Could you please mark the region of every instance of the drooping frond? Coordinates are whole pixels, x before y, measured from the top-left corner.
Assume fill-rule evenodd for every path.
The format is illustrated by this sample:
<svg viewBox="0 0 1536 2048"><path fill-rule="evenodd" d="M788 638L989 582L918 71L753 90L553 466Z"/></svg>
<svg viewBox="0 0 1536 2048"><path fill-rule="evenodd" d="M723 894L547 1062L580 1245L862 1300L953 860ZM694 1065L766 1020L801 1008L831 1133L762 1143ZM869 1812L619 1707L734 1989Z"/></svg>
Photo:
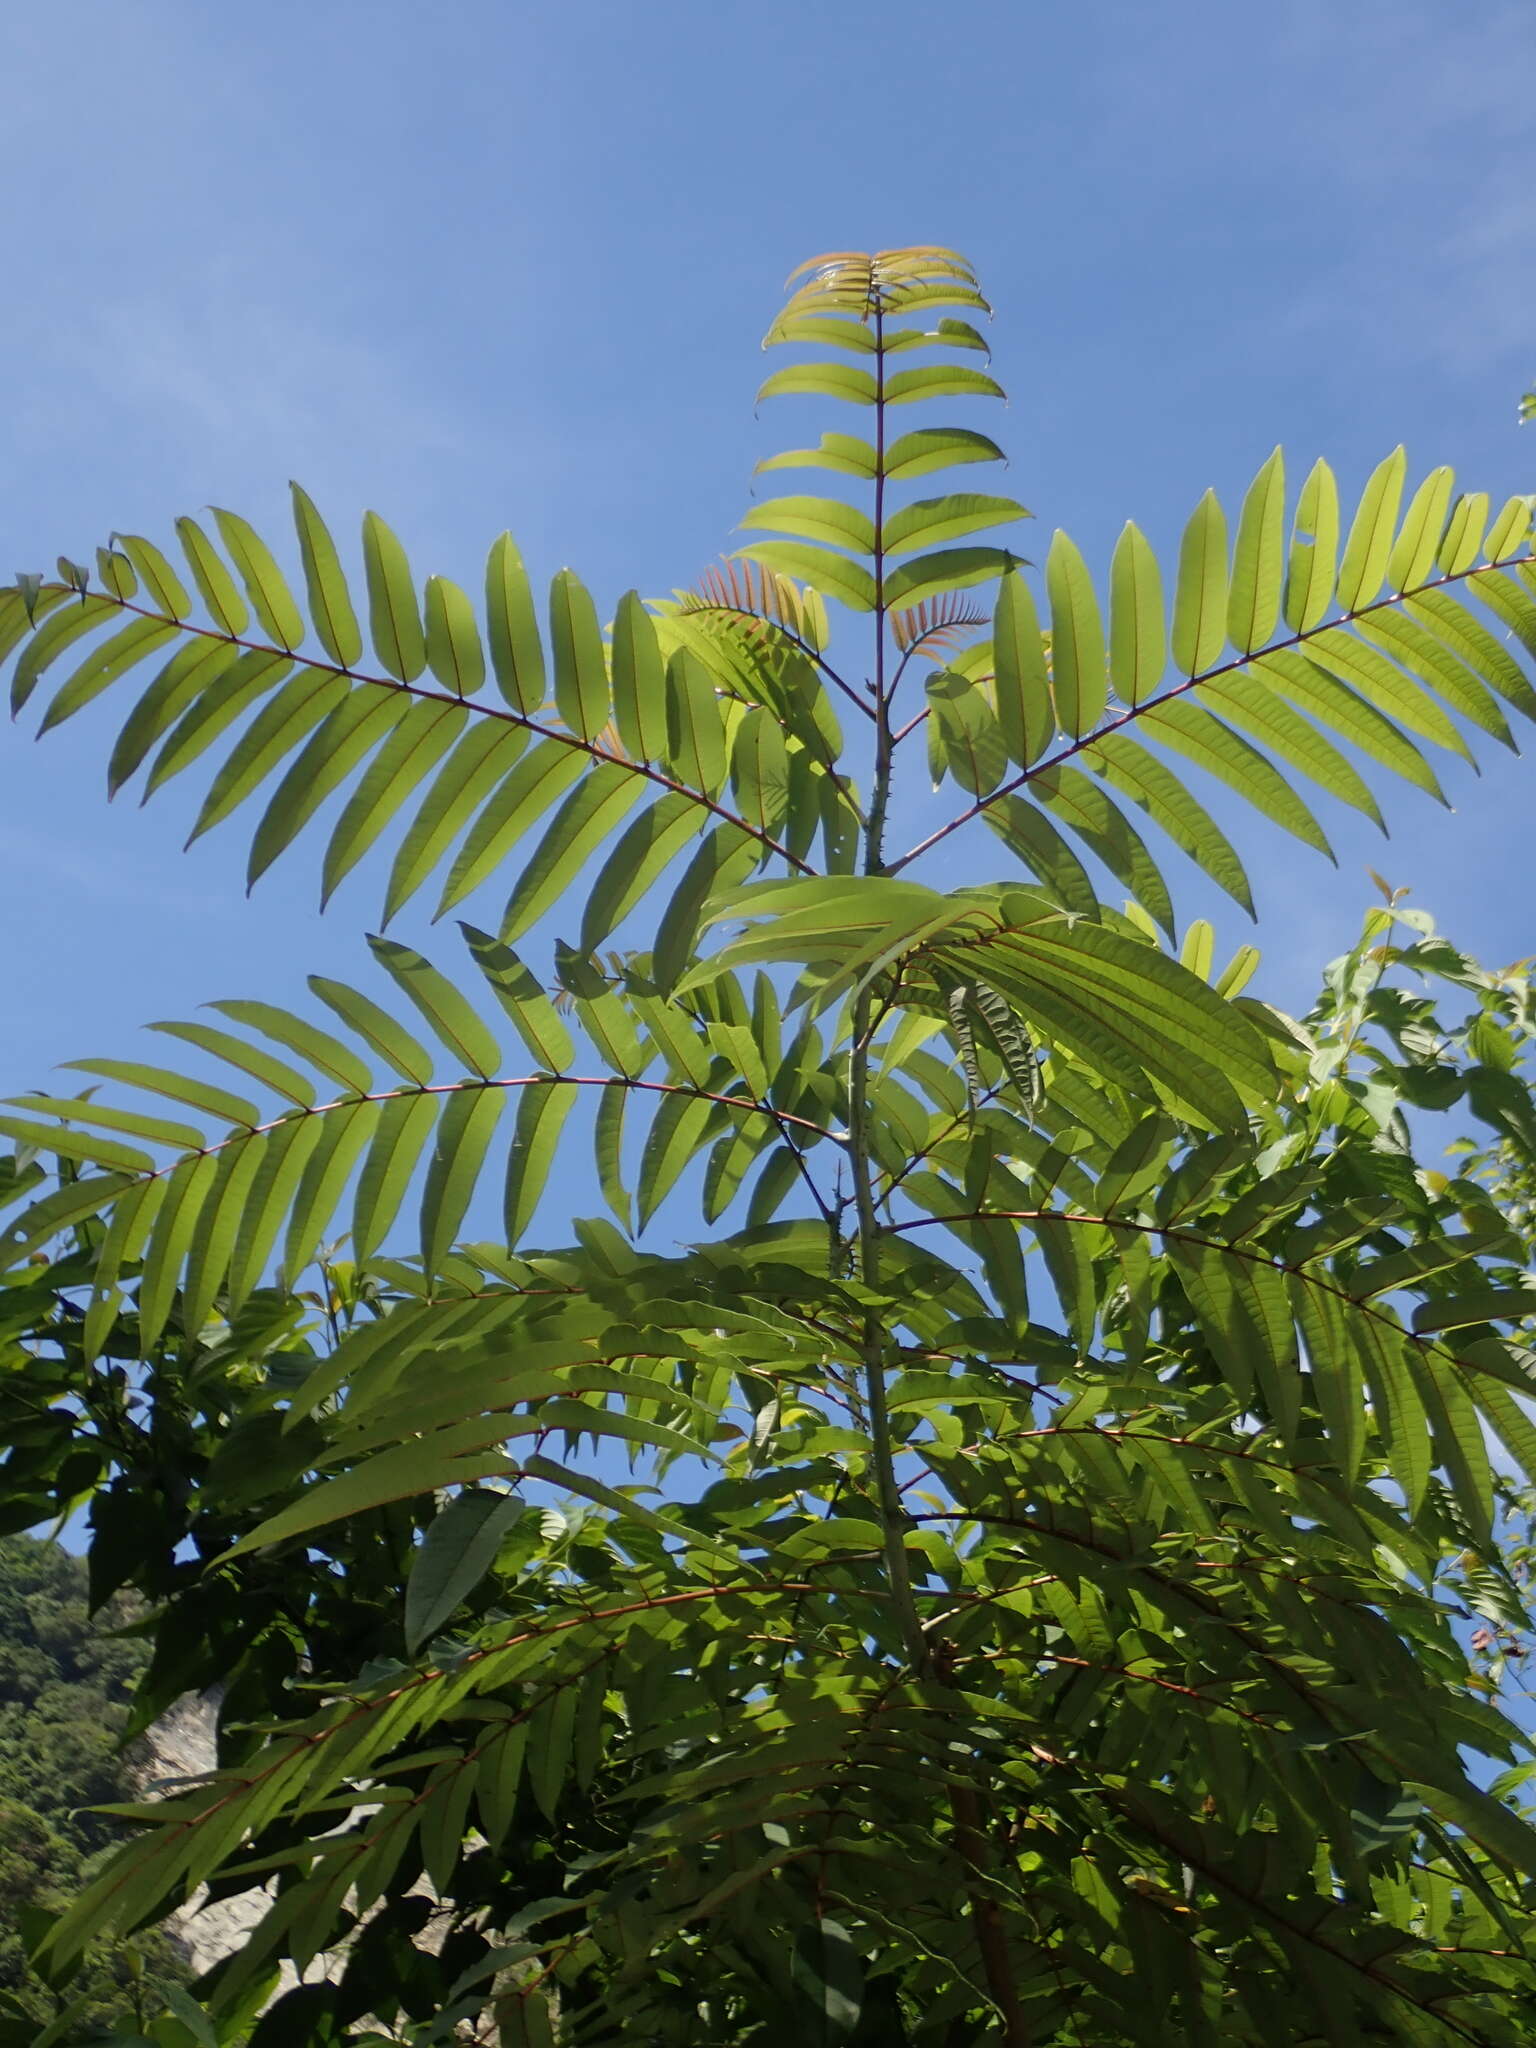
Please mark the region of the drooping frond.
<svg viewBox="0 0 1536 2048"><path fill-rule="evenodd" d="M0 1108L0 1132L88 1169L25 1211L6 1237L11 1256L23 1256L90 1216L108 1225L85 1329L92 1350L106 1337L131 1270L141 1331L153 1339L179 1293L189 1335L218 1304L235 1313L273 1264L291 1285L346 1215L353 1258L365 1262L380 1248L410 1194L419 1201L419 1253L428 1275L443 1269L494 1159L500 1157L500 1219L509 1248L526 1238L578 1100L593 1104L594 1181L623 1228L642 1227L695 1163L702 1168L704 1212L719 1215L755 1171L766 1176L754 1213L766 1219L800 1183L805 1150L839 1135L828 1123L838 1088L814 1027L796 1033L771 1069L743 1053L749 1018L778 1020L777 999L765 981L749 997L725 977L684 1008L637 973L622 987L574 959L570 1008L590 1051L584 1057L560 1013L512 949L466 926L473 962L515 1030L522 1052L513 1056L468 999L412 948L375 938L373 952L449 1058L449 1077L437 1079L433 1053L394 1015L356 988L314 976L311 990L351 1034L350 1040L266 1003L235 1000L213 1005L239 1028L177 1022L153 1027L208 1057L216 1079L119 1059L76 1060L76 1068L151 1098L152 1110L84 1096L23 1095ZM634 1190L626 1186L625 1137L641 1146ZM167 1115L167 1101L195 1113L197 1125Z"/></svg>
<svg viewBox="0 0 1536 2048"><path fill-rule="evenodd" d="M1536 654L1536 565L1529 498L1513 497L1495 517L1476 493L1453 501L1451 472L1435 469L1403 508L1404 459L1400 450L1378 467L1345 531L1332 472L1319 462L1306 482L1286 542L1283 467L1277 450L1249 489L1229 552L1225 516L1207 493L1185 532L1169 615L1162 576L1147 540L1129 524L1115 551L1105 606L1075 545L1058 533L1046 568L1046 626L1023 575L1008 575L999 594L990 647L976 645L941 686L929 753L975 801L903 858L912 859L973 820L982 818L1041 881L1078 907L1093 891L1062 831L1081 841L1162 925L1171 929L1171 892L1125 805L1141 813L1247 910L1253 906L1242 861L1198 794L1200 776L1224 787L1309 847L1331 851L1298 779L1382 822L1376 797L1345 748L1444 801L1425 744L1472 758L1464 726L1513 746L1505 709L1536 719L1536 694L1520 660Z"/></svg>
<svg viewBox="0 0 1536 2048"><path fill-rule="evenodd" d="M367 604L376 668L363 670L363 629L334 543L309 497L294 486L295 520L308 600L308 618L268 546L235 514L217 514L218 543L190 518L176 523L189 581L152 542L128 535L98 557L99 589L72 563L57 583L26 576L0 598L0 656L15 654L11 701L18 714L63 666L39 725L46 732L160 658L118 733L107 776L113 794L142 772L146 799L178 776L213 769L192 839L263 796L247 870L253 884L332 798L345 798L323 857L324 899L393 827L399 831L384 900L387 922L447 863L438 915L523 858L506 934L513 938L569 889L623 819L644 806L631 828L648 888L709 834L721 860L802 864L827 802L824 758L799 748L771 789L752 783L749 816L736 805L733 742L741 719L760 707L750 671L723 678L740 708L723 703L713 676L667 662L652 613L630 592L606 642L590 595L568 570L553 578L547 632L540 632L526 571L508 536L496 542L488 559L483 625L465 592L441 576L428 579L422 606L398 539L371 513L362 532ZM770 710L779 723L816 730L827 691L813 665L779 675Z"/></svg>

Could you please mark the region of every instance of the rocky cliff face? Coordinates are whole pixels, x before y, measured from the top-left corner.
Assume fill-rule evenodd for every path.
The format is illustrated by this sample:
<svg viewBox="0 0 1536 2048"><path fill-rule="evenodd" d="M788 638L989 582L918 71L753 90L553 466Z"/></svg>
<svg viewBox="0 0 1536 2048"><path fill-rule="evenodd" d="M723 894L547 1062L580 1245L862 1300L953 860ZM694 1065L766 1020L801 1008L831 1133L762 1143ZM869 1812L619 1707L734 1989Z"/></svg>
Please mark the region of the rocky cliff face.
<svg viewBox="0 0 1536 2048"><path fill-rule="evenodd" d="M140 1781L141 1796L176 1790L175 1780L202 1776L216 1767L219 1696L211 1693L186 1695L146 1733ZM193 1969L201 1974L238 1949L271 1903L269 1888L261 1887L210 1904L205 1886L167 1920L166 1931L182 1950ZM440 1907L415 1938L417 1946L433 1954L439 1953L451 1919L451 1909ZM317 1982L339 1975L343 1957L339 1951L319 1955L304 1973L304 1981ZM290 1964L284 1962L274 1998L300 1980ZM424 1876L412 1889L428 1897L434 1896Z"/></svg>
<svg viewBox="0 0 1536 2048"><path fill-rule="evenodd" d="M176 1790L174 1780L200 1776L216 1768L219 1700L217 1694L188 1694L145 1734L141 1791L146 1795ZM198 1973L206 1971L240 1947L269 1904L265 1889L258 1887L235 1897L208 1904L205 1887L167 1920L167 1930ZM317 1967L311 1974L317 1978L325 1973ZM290 1972L286 1982L297 1981Z"/></svg>

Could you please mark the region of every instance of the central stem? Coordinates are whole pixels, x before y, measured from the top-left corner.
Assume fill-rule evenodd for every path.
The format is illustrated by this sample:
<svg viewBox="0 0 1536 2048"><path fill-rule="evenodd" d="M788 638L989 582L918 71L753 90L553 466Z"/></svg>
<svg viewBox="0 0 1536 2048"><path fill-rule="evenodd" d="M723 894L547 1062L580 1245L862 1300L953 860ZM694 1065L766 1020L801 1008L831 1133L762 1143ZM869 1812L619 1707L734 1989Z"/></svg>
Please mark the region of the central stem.
<svg viewBox="0 0 1536 2048"><path fill-rule="evenodd" d="M927 1644L915 1604L905 1548L906 1514L897 1482L885 1379L886 1329L881 1312L870 1308L863 1318L861 1359L887 1575L909 1663L919 1672L927 1665ZM883 313L878 304L874 308L875 382L874 578L876 591L873 692L876 731L873 785L865 832L863 869L868 877L884 873L883 837L890 790L892 759L892 725L886 679L886 609L883 596L884 558L885 418ZM870 1043L874 1028L874 993L866 986L854 1000L849 1090L849 1154L856 1215L859 1277L867 1288L878 1289L881 1283L881 1233L876 1211L868 1115Z"/></svg>

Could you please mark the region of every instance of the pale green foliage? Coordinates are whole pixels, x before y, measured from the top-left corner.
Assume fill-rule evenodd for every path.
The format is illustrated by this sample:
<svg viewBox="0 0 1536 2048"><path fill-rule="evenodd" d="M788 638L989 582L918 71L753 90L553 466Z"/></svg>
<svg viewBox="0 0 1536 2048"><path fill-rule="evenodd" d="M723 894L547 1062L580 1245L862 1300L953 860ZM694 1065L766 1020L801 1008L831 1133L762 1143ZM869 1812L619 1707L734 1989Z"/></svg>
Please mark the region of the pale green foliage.
<svg viewBox="0 0 1536 2048"><path fill-rule="evenodd" d="M356 591L315 506L294 494L308 619L271 550L233 515L177 527L199 603L148 540L0 597L18 709L47 685L46 728L161 657L113 748L112 784L193 774L207 790L193 837L254 801L253 880L337 797L321 871L327 894L395 827L386 921L441 872L440 911L495 882L507 909L456 958L374 938L382 995L316 978L311 1014L224 1002L221 1022L157 1026L205 1056L194 1072L101 1058L78 1066L132 1092L14 1097L0 1129L62 1163L10 1232L18 1258L87 1223L95 1237L83 1348L209 1342L276 1271L289 1287L342 1229L375 1303L307 1372L275 1374L201 1496L217 1588L270 1559L355 1561L391 1502L431 1525L403 1600L398 1662L328 1680L309 1712L229 1745L220 1775L163 1801L46 1945L52 1963L231 1867L282 1877L272 1911L210 1998L232 2012L280 1955L302 1965L425 1870L482 1946L415 2040L482 2018L508 2043L1061 2043L1522 2042L1535 1833L1467 1771L1467 1754L1516 1761L1522 1739L1475 1687L1434 1582L1449 1547L1499 1578L1490 1449L1536 1466L1529 1353L1498 1329L1529 1314L1523 1246L1484 1187L1419 1171L1401 1109L1433 1069L1503 1073L1472 1104L1531 1142L1517 1031L1497 986L1459 1068L1372 1008L1387 967L1440 971L1379 913L1309 1028L1243 995L1251 951L1218 970L1208 927L1175 932L1159 834L1249 909L1249 882L1192 769L1318 851L1328 840L1298 782L1377 816L1360 761L1439 795L1431 755L1535 714L1536 578L1527 499L1499 509L1389 455L1350 508L1319 463L1289 519L1278 450L1231 519L1208 493L1168 565L1128 526L1106 580L1058 533L1034 582L991 532L1028 516L995 494L927 494L934 471L998 460L992 440L892 408L991 396L975 277L948 251L920 249L808 265L768 342L809 349L762 392L843 402L856 422L763 465L846 478L845 494L759 501L735 561L694 590L602 613L566 570L541 621L516 547L492 547L483 612L441 577L417 590L398 540L370 513ZM592 1145L594 1218L565 1250L531 1246L552 1162L576 1130ZM916 879L919 859L973 823L972 856L1003 848L1023 872L942 893ZM908 772L959 791L948 821L896 852ZM408 1202L419 1218L408 1256L380 1257ZM718 1232L678 1250L684 1200Z"/></svg>

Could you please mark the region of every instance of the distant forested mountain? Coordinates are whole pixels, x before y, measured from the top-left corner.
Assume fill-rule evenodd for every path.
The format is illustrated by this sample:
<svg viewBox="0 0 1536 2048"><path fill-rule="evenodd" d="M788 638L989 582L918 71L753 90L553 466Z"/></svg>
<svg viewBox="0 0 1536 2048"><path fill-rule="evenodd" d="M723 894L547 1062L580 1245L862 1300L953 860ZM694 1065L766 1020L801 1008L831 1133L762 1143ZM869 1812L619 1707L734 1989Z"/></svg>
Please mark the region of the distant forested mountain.
<svg viewBox="0 0 1536 2048"><path fill-rule="evenodd" d="M60 1907L86 1877L93 1859L121 1835L121 1824L86 1810L95 1805L135 1798L141 1783L135 1751L119 1752L133 1684L146 1656L139 1642L112 1634L130 1618L115 1605L93 1625L88 1611L86 1565L55 1542L17 1534L0 1540L0 2048L31 2043L35 2023L52 2018L60 2001L28 1971L24 1950L37 1915ZM90 2023L132 2009L145 1977L186 1974L165 1937L153 1934L102 1947L67 1990L71 2000L90 1994L76 2039L88 2039Z"/></svg>

